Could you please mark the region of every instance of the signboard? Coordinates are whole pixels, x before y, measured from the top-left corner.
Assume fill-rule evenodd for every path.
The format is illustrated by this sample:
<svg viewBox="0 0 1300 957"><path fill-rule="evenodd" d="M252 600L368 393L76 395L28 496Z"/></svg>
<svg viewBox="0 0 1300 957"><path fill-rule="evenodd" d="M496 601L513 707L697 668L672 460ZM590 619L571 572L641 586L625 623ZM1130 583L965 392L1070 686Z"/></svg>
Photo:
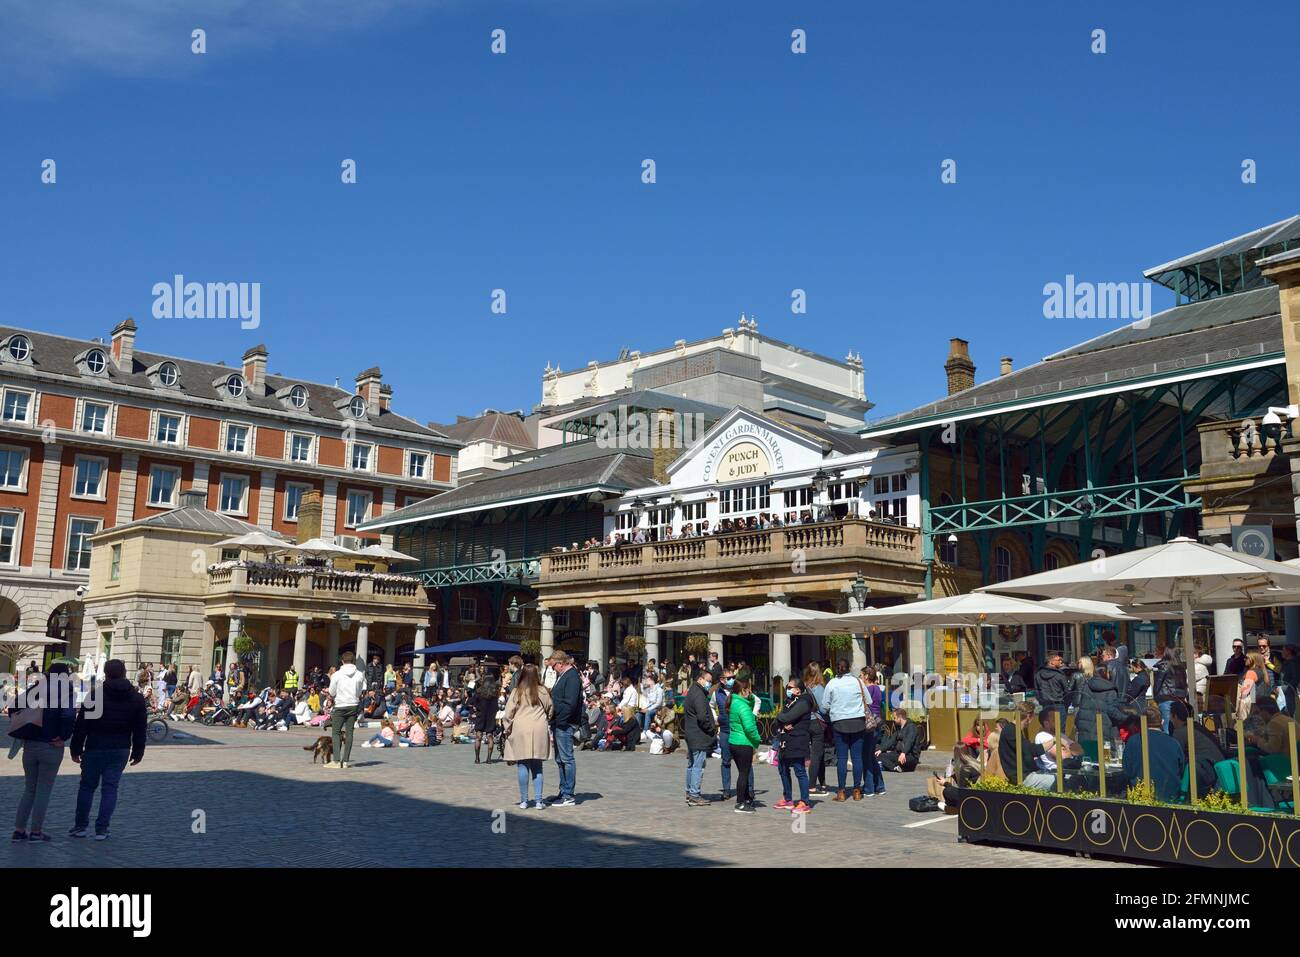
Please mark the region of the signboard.
<svg viewBox="0 0 1300 957"><path fill-rule="evenodd" d="M1273 530L1271 525L1243 525L1232 528L1232 546L1233 550L1259 558L1274 560Z"/></svg>
<svg viewBox="0 0 1300 957"><path fill-rule="evenodd" d="M716 482L723 483L768 476L771 471L770 461L764 450L757 444L750 442L737 442L728 448L720 458L716 474Z"/></svg>

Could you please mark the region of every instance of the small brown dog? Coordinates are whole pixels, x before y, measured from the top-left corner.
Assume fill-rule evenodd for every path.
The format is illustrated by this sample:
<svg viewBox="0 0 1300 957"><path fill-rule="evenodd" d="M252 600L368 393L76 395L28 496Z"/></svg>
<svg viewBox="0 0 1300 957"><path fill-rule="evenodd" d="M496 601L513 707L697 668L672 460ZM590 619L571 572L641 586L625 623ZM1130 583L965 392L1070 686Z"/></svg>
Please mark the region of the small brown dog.
<svg viewBox="0 0 1300 957"><path fill-rule="evenodd" d="M312 759L312 763L315 764L319 756L322 764L326 764L332 761L333 756L332 745L332 738L326 734L318 738L312 745L304 746L303 750L308 750L313 752Z"/></svg>

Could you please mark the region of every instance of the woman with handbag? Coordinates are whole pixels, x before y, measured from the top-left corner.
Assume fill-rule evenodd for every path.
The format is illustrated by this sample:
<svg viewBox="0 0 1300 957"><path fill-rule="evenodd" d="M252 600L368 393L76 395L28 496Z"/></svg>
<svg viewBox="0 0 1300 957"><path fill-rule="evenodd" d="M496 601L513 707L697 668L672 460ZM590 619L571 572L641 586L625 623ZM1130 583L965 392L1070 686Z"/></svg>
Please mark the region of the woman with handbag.
<svg viewBox="0 0 1300 957"><path fill-rule="evenodd" d="M884 693L878 683L878 678L874 668L868 666L865 670L866 678L863 688L865 710L864 715L865 728L863 746L863 759L865 764L864 791L867 796L882 795L886 793L882 767L877 755L880 733L883 722L883 706Z"/></svg>
<svg viewBox="0 0 1300 957"><path fill-rule="evenodd" d="M841 658L836 664L836 677L827 684L823 702L835 734L838 789L832 801L842 802L847 800L846 791L848 763L851 755L853 770L853 800L861 800L863 796L864 747L867 725L866 695L862 683L852 674L847 660Z"/></svg>
<svg viewBox="0 0 1300 957"><path fill-rule="evenodd" d="M44 821L56 777L65 752L64 744L72 737L76 713L72 705L71 680L67 663L54 663L43 679L44 685L40 694L31 697L43 697L39 708L27 708L21 705L10 710L11 720L9 733L17 745L21 741L24 788L18 804L12 841L48 842L50 838L43 830Z"/></svg>

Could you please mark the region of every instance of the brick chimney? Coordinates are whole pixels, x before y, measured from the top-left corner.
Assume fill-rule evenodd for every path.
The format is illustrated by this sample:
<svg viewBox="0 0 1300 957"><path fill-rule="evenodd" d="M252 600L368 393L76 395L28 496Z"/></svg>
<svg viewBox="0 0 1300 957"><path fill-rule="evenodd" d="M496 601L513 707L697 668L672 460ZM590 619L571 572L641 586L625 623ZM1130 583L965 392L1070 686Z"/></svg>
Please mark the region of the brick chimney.
<svg viewBox="0 0 1300 957"><path fill-rule="evenodd" d="M313 538L319 537L321 533L322 513L323 509L321 493L315 489L303 492L299 505L297 525L296 543L301 544Z"/></svg>
<svg viewBox="0 0 1300 957"><path fill-rule="evenodd" d="M1013 366L1013 357L1005 356L1000 359L1000 375L1005 376L1009 375L1014 371Z"/></svg>
<svg viewBox="0 0 1300 957"><path fill-rule="evenodd" d="M675 411L671 409L658 409L654 416L652 436L653 475L656 483L662 485L668 482L668 468L677 457L680 451L677 447L677 420Z"/></svg>
<svg viewBox="0 0 1300 957"><path fill-rule="evenodd" d="M380 406L383 411L391 411L393 394L393 390L391 385L385 383L380 386Z"/></svg>
<svg viewBox="0 0 1300 957"><path fill-rule="evenodd" d="M369 415L378 415L382 407L381 403L382 375L380 368L376 366L359 373L356 377L356 394L365 398Z"/></svg>
<svg viewBox="0 0 1300 957"><path fill-rule="evenodd" d="M111 339L111 354L117 368L121 371L130 372L133 367L133 358L134 340L137 327L132 318L128 317L113 328Z"/></svg>
<svg viewBox="0 0 1300 957"><path fill-rule="evenodd" d="M248 388L249 396L260 397L265 394L265 381L269 355L265 344L260 344L251 348L244 354L243 359L242 373Z"/></svg>
<svg viewBox="0 0 1300 957"><path fill-rule="evenodd" d="M951 338L950 343L950 354L944 366L947 377L947 387L949 396L974 386L976 368L969 354L969 341L959 338Z"/></svg>

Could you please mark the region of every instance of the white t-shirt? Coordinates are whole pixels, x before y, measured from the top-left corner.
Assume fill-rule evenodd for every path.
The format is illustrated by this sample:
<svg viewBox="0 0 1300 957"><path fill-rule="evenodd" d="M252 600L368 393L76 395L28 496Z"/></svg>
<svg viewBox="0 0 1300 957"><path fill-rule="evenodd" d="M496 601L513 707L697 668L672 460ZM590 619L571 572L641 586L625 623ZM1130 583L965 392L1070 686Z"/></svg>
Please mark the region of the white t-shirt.
<svg viewBox="0 0 1300 957"><path fill-rule="evenodd" d="M1035 743L1046 749L1052 748L1055 744L1056 738L1054 734L1050 734L1041 730L1035 737ZM1036 763L1041 770L1055 772L1057 764L1051 755L1045 753L1036 759ZM1068 752L1071 742L1063 735L1060 739L1062 752Z"/></svg>

